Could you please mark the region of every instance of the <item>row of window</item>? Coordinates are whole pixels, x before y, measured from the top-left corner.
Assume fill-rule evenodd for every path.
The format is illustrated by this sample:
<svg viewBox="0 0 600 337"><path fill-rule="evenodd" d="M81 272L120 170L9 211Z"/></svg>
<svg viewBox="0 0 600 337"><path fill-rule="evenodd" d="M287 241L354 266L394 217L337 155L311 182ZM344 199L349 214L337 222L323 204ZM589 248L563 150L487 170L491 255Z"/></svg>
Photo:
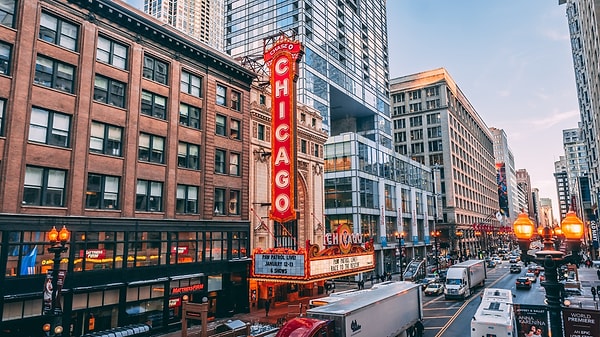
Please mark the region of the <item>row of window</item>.
<svg viewBox="0 0 600 337"><path fill-rule="evenodd" d="M74 272L82 272L103 269L115 269L173 264L193 263L215 261L224 261L248 257L249 246L247 233L238 231L230 232L214 231L202 232L170 232L162 231L132 232L106 231L102 232L88 231L74 231L71 251L75 253L75 258L71 261ZM40 274L44 274L51 264L47 263L53 258L43 243L45 234L41 232L23 231L12 231L0 233L8 236L8 244L7 249L1 249L8 253L6 276L13 277Z"/></svg>
<svg viewBox="0 0 600 337"><path fill-rule="evenodd" d="M58 207L64 207L67 182L67 171L64 170L33 166L27 166L24 183L23 205ZM89 173L87 180L85 207L89 209L120 209L121 183L121 177ZM137 211L162 212L164 208L163 195L163 182L138 179L136 183L136 196L135 207ZM215 188L215 215L240 215L240 199L241 195L239 190L220 188ZM199 214L199 186L186 185L178 184L176 192L176 212L184 214Z"/></svg>

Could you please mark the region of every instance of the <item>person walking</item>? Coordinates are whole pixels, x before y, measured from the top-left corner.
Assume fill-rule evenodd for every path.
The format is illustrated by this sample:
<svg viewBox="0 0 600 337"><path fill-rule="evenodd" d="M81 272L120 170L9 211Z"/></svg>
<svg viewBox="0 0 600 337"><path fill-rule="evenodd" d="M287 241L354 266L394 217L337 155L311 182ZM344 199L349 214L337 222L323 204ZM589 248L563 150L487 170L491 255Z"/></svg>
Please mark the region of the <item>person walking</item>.
<svg viewBox="0 0 600 337"><path fill-rule="evenodd" d="M597 270L597 276L599 280L600 278L600 269Z"/></svg>
<svg viewBox="0 0 600 337"><path fill-rule="evenodd" d="M597 285L596 288L596 292L599 298L600 301L600 285Z"/></svg>
<svg viewBox="0 0 600 337"><path fill-rule="evenodd" d="M267 299L265 303L265 310L266 316L267 318L270 310L270 299Z"/></svg>
<svg viewBox="0 0 600 337"><path fill-rule="evenodd" d="M415 325L415 329L416 337L423 337L424 329L424 325L423 325L421 320L419 320Z"/></svg>
<svg viewBox="0 0 600 337"><path fill-rule="evenodd" d="M591 288L591 292L593 297L593 300L596 301L596 293L597 295L596 287L592 286Z"/></svg>

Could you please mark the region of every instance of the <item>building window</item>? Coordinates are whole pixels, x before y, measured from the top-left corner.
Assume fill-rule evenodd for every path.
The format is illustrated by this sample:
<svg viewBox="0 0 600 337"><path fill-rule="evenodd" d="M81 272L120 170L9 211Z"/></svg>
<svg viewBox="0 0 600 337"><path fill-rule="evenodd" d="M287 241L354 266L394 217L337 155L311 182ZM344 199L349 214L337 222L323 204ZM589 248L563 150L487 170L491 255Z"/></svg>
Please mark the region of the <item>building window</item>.
<svg viewBox="0 0 600 337"><path fill-rule="evenodd" d="M123 129L120 127L110 125L97 122L92 122L90 136L90 152L116 156L121 156L122 140L122 133Z"/></svg>
<svg viewBox="0 0 600 337"><path fill-rule="evenodd" d="M162 195L163 183L161 182L142 180L137 180L136 197L136 211L141 211L162 212Z"/></svg>
<svg viewBox="0 0 600 337"><path fill-rule="evenodd" d="M197 129L200 129L201 125L200 118L201 113L201 109L199 108L182 103L180 103L180 107L179 122L182 125L190 127Z"/></svg>
<svg viewBox="0 0 600 337"><path fill-rule="evenodd" d="M217 84L216 89L216 103L217 105L226 106L226 94L227 90L226 87L221 85Z"/></svg>
<svg viewBox="0 0 600 337"><path fill-rule="evenodd" d="M200 146L183 142L179 142L178 149L178 167L193 169L198 170L199 168L199 152Z"/></svg>
<svg viewBox="0 0 600 337"><path fill-rule="evenodd" d="M39 38L50 43L55 44L73 51L77 50L78 27L75 25L58 18L47 13L42 12L40 24Z"/></svg>
<svg viewBox="0 0 600 337"><path fill-rule="evenodd" d="M66 177L66 171L39 167L27 166L25 174L25 178L23 200L23 204L30 205L60 207L64 206L64 200Z"/></svg>
<svg viewBox="0 0 600 337"><path fill-rule="evenodd" d="M415 130L411 130L410 133L410 137L412 141L417 140L422 140L423 138L423 130L421 129L417 129Z"/></svg>
<svg viewBox="0 0 600 337"><path fill-rule="evenodd" d="M219 188L215 188L214 193L214 210L215 216L224 215L225 215L225 189Z"/></svg>
<svg viewBox="0 0 600 337"><path fill-rule="evenodd" d="M102 36L98 36L98 42L96 60L106 63L123 70L127 69L128 48L124 45L109 39Z"/></svg>
<svg viewBox="0 0 600 337"><path fill-rule="evenodd" d="M396 129L401 129L406 128L406 121L403 117L402 119L396 119L393 121L395 130Z"/></svg>
<svg viewBox="0 0 600 337"><path fill-rule="evenodd" d="M167 98L144 90L143 89L141 97L141 112L142 114L162 119L166 119L166 110Z"/></svg>
<svg viewBox="0 0 600 337"><path fill-rule="evenodd" d="M265 105L266 103L266 96L262 94L260 94L259 97L259 104L261 105Z"/></svg>
<svg viewBox="0 0 600 337"><path fill-rule="evenodd" d="M168 75L168 67L167 63L158 60L152 57L144 55L143 77L157 82L163 84L167 85Z"/></svg>
<svg viewBox="0 0 600 337"><path fill-rule="evenodd" d="M231 215L239 215L240 213L240 202L239 204L240 196L240 191L236 190L231 190L229 191L228 210L228 214Z"/></svg>
<svg viewBox="0 0 600 337"><path fill-rule="evenodd" d="M226 123L226 117L222 115L216 115L215 122L215 132L217 135L226 136L226 127L225 129Z"/></svg>
<svg viewBox="0 0 600 337"><path fill-rule="evenodd" d="M139 143L138 158L140 161L144 161L156 163L164 163L164 138L159 136L141 133L139 137Z"/></svg>
<svg viewBox="0 0 600 337"><path fill-rule="evenodd" d="M240 164L240 158L241 158L240 154L236 153L230 153L229 158L229 173L230 175L239 176L241 175Z"/></svg>
<svg viewBox="0 0 600 337"><path fill-rule="evenodd" d="M119 186L120 178L118 177L95 174L89 173L88 177L86 195L86 208L91 209L119 209L119 204L118 200L119 192Z"/></svg>
<svg viewBox="0 0 600 337"><path fill-rule="evenodd" d="M316 157L320 157L320 146L318 144L314 144L314 156Z"/></svg>
<svg viewBox="0 0 600 337"><path fill-rule="evenodd" d="M16 0L0 0L0 25L3 25L9 27L13 27L15 10L17 2Z"/></svg>
<svg viewBox="0 0 600 337"><path fill-rule="evenodd" d="M394 141L397 143L406 142L406 132L398 132L394 133Z"/></svg>
<svg viewBox="0 0 600 337"><path fill-rule="evenodd" d="M0 99L0 136L4 136L4 125L5 117L4 119L6 108L6 100L2 99Z"/></svg>
<svg viewBox="0 0 600 337"><path fill-rule="evenodd" d="M231 96L231 101L230 105L231 109L235 110L236 111L241 111L241 94L240 92L232 91Z"/></svg>
<svg viewBox="0 0 600 337"><path fill-rule="evenodd" d="M231 139L241 140L241 123L239 120L231 119L230 120L230 131L229 135Z"/></svg>
<svg viewBox="0 0 600 337"><path fill-rule="evenodd" d="M422 110L422 105L419 101L419 103L413 103L409 104L409 108L410 112L417 112Z"/></svg>
<svg viewBox="0 0 600 337"><path fill-rule="evenodd" d="M443 150L442 145L442 140L435 140L433 141L429 141L429 151L432 152L437 151L441 151Z"/></svg>
<svg viewBox="0 0 600 337"><path fill-rule="evenodd" d="M126 107L125 106L125 84L121 82L108 78L96 74L94 84L94 100L122 108Z"/></svg>
<svg viewBox="0 0 600 337"><path fill-rule="evenodd" d="M300 142L300 151L301 153L305 153L306 155L307 151L307 141L303 139Z"/></svg>
<svg viewBox="0 0 600 337"><path fill-rule="evenodd" d="M190 73L182 70L181 81L181 91L188 94L198 97L202 97L202 80L201 78Z"/></svg>
<svg viewBox="0 0 600 337"><path fill-rule="evenodd" d="M257 138L260 140L264 141L265 139L265 125L263 124L258 123L257 128Z"/></svg>
<svg viewBox="0 0 600 337"><path fill-rule="evenodd" d="M215 173L226 174L226 150L216 149L215 152Z"/></svg>
<svg viewBox="0 0 600 337"><path fill-rule="evenodd" d="M193 214L198 214L198 187L194 186L182 185L177 185L176 213Z"/></svg>
<svg viewBox="0 0 600 337"><path fill-rule="evenodd" d="M70 125L71 116L60 113L33 107L32 109L28 140L45 144L63 147L68 147L69 143Z"/></svg>
<svg viewBox="0 0 600 337"><path fill-rule="evenodd" d="M433 124L438 124L441 122L441 118L440 113L437 113L433 114L429 114L426 116L427 122L428 125Z"/></svg>
<svg viewBox="0 0 600 337"><path fill-rule="evenodd" d="M0 74L2 74L9 75L10 71L11 57L11 46L7 44L0 42ZM2 13L0 10L0 14Z"/></svg>
<svg viewBox="0 0 600 337"><path fill-rule="evenodd" d="M75 69L73 66L38 55L36 61L36 66L34 83L44 86L56 89L70 93L73 93Z"/></svg>
<svg viewBox="0 0 600 337"><path fill-rule="evenodd" d="M422 118L421 116L417 116L415 117L411 117L410 120L410 127L413 127L422 126Z"/></svg>
<svg viewBox="0 0 600 337"><path fill-rule="evenodd" d="M417 90L411 91L408 93L409 99L409 100L420 99L421 97L421 90L419 89Z"/></svg>

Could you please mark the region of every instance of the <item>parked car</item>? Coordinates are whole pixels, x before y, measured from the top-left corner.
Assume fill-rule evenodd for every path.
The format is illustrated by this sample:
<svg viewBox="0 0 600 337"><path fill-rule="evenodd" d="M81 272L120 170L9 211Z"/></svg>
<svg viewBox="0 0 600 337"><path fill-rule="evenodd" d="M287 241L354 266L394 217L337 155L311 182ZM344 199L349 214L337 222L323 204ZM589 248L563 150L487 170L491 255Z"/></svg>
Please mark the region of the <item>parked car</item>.
<svg viewBox="0 0 600 337"><path fill-rule="evenodd" d="M527 277L530 281L534 283L537 282L537 278L536 274L531 272L527 272L525 275L525 277Z"/></svg>
<svg viewBox="0 0 600 337"><path fill-rule="evenodd" d="M440 295L442 294L444 290L444 286L442 283L434 282L429 284L428 284L424 291L424 294L428 296L431 295Z"/></svg>
<svg viewBox="0 0 600 337"><path fill-rule="evenodd" d="M531 289L532 284L531 280L527 277L518 277L516 280L516 288L519 289L523 288L524 289Z"/></svg>
<svg viewBox="0 0 600 337"><path fill-rule="evenodd" d="M510 267L510 273L521 273L522 269L521 266L520 266L516 264L512 264Z"/></svg>

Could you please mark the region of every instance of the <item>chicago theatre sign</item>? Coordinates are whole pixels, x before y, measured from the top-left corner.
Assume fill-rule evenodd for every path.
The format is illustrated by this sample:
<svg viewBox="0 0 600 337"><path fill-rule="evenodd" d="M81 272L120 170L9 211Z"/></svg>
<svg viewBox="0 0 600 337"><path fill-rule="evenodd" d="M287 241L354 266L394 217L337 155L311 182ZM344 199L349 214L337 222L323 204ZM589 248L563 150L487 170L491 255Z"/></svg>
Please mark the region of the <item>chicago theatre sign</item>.
<svg viewBox="0 0 600 337"><path fill-rule="evenodd" d="M272 206L269 217L274 221L282 223L296 220L296 136L295 132L296 126L295 110L296 99L295 95L298 65L303 53L302 43L292 40L282 34L272 47L264 52L264 60L270 70L271 76L272 98L272 129L271 142L273 154L271 160L272 176L271 186Z"/></svg>

